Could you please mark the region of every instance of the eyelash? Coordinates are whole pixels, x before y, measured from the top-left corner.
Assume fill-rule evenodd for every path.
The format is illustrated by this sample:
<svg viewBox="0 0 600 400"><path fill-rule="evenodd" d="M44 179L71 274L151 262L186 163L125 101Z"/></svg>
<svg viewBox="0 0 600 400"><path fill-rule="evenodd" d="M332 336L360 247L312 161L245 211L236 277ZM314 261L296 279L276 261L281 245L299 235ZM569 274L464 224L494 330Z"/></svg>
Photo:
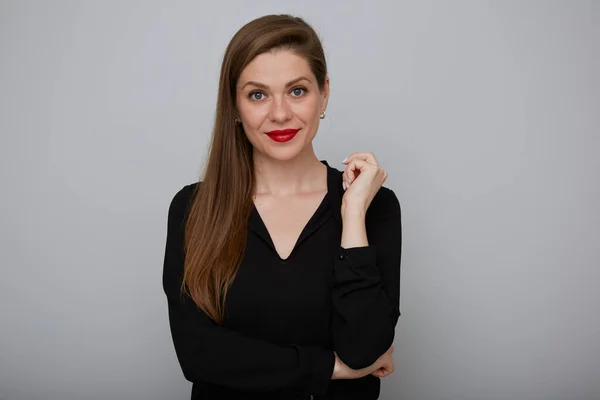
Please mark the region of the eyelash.
<svg viewBox="0 0 600 400"><path fill-rule="evenodd" d="M308 93L308 89L306 87L302 86L298 86L293 88L290 90L290 93L294 91L299 89L303 91L303 93L299 96L293 96L296 97L300 97ZM253 98L253 95L260 93L264 95L265 93L261 91L253 91L248 94L248 98L251 100L256 101L262 101L263 99L258 100Z"/></svg>

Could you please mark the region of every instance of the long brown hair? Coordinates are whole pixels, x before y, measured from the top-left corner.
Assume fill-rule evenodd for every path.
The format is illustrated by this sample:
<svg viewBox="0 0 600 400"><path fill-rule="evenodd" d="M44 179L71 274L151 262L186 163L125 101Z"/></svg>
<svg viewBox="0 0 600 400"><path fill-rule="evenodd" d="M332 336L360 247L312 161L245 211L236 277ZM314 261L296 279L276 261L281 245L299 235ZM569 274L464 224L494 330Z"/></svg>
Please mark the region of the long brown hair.
<svg viewBox="0 0 600 400"><path fill-rule="evenodd" d="M281 49L289 50L306 59L321 89L324 88L327 72L325 57L321 43L313 28L300 18L287 15L267 15L247 23L234 35L226 49L221 66L216 113L208 158L193 200L190 206L185 229L185 260L182 293L187 293L202 310L219 325L223 324L227 291L236 276L245 251L248 219L253 207L252 195L255 187L255 177L253 163L253 148L246 136L242 126L233 122L238 116L236 109L236 85L242 70L258 55L271 51Z"/></svg>

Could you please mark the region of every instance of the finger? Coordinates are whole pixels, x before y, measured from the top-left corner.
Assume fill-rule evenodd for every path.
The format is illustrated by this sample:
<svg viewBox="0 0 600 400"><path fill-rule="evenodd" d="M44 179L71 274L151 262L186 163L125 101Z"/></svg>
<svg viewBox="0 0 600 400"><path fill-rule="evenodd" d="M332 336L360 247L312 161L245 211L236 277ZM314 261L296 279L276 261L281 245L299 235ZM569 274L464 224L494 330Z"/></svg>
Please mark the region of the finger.
<svg viewBox="0 0 600 400"><path fill-rule="evenodd" d="M383 370L384 369L379 369L375 371L370 375L373 375L377 377L381 377L385 376L385 374Z"/></svg>
<svg viewBox="0 0 600 400"><path fill-rule="evenodd" d="M369 162L370 163L375 165L379 165L378 161L377 160L372 152L356 152L349 155L343 163L347 164L348 163L353 159L358 159Z"/></svg>
<svg viewBox="0 0 600 400"><path fill-rule="evenodd" d="M360 167L364 165L366 162L359 159L353 158L348 164L346 171L349 181L349 183L352 183L360 173Z"/></svg>
<svg viewBox="0 0 600 400"><path fill-rule="evenodd" d="M348 169L347 167L344 171L343 175L342 176L344 181L348 184L350 183L350 179L348 171Z"/></svg>
<svg viewBox="0 0 600 400"><path fill-rule="evenodd" d="M391 375L392 372L393 374L393 370L388 369L384 368L381 368L371 374L373 375L381 378L384 377Z"/></svg>
<svg viewBox="0 0 600 400"><path fill-rule="evenodd" d="M379 169L379 166L375 165L363 160L354 158L356 159L351 160L348 165L345 171L349 179L349 183L352 183L360 173L360 172L369 168L375 168Z"/></svg>
<svg viewBox="0 0 600 400"><path fill-rule="evenodd" d="M351 171L356 178L362 171L369 170L373 170L376 175L377 175L377 179L380 179L382 184L385 182L388 176L387 171L386 171L378 165L371 164L367 162L360 160L354 159L348 167L352 166ZM353 180L351 178L350 184Z"/></svg>
<svg viewBox="0 0 600 400"><path fill-rule="evenodd" d="M377 160L372 152L355 152L348 156L344 162L345 163L349 162L350 160L355 158L375 164L378 164Z"/></svg>
<svg viewBox="0 0 600 400"><path fill-rule="evenodd" d="M344 190L347 190L350 184L349 178L345 170L344 173L342 175L343 183L342 183Z"/></svg>
<svg viewBox="0 0 600 400"><path fill-rule="evenodd" d="M347 177L349 183L352 183L354 180L356 176L353 169L354 167L353 161L351 161L348 165L345 170Z"/></svg>
<svg viewBox="0 0 600 400"><path fill-rule="evenodd" d="M394 370L393 366L386 366L388 367L384 368L383 374L384 376L388 376L392 374Z"/></svg>

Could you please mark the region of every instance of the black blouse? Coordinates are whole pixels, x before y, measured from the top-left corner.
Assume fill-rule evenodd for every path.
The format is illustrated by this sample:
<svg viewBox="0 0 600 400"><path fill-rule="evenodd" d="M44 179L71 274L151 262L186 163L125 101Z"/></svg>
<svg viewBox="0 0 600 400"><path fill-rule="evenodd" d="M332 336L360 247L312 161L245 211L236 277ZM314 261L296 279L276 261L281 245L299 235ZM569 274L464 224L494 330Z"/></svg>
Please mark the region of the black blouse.
<svg viewBox="0 0 600 400"><path fill-rule="evenodd" d="M249 220L246 249L242 263L227 296L224 326L218 326L187 297L182 299L180 292L184 264L183 235L188 206L200 184L196 183L184 187L173 198L169 210L163 277L163 287L167 297L170 327L176 353L185 378L193 383L191 399L375 399L379 397L380 379L371 375L356 380L331 380L334 364L334 350L349 367L358 369L369 366L392 345L399 313L399 299L401 251L401 213L398 199L391 189L382 186L372 201L366 215L368 246L344 249L340 246L342 229L341 204L343 193L342 172L322 161L328 168L327 182L328 192L304 228L288 258L281 259L257 210L253 207Z"/></svg>

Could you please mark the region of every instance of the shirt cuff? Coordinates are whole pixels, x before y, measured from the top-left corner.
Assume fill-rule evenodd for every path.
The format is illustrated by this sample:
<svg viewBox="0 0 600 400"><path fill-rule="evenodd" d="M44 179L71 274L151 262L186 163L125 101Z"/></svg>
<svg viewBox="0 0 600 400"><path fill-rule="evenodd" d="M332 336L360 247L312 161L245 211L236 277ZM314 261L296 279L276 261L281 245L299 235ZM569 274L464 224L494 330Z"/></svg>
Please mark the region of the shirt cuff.
<svg viewBox="0 0 600 400"><path fill-rule="evenodd" d="M377 249L375 245L346 248L340 247L338 254L338 264L347 265L354 268L357 267L376 267Z"/></svg>

